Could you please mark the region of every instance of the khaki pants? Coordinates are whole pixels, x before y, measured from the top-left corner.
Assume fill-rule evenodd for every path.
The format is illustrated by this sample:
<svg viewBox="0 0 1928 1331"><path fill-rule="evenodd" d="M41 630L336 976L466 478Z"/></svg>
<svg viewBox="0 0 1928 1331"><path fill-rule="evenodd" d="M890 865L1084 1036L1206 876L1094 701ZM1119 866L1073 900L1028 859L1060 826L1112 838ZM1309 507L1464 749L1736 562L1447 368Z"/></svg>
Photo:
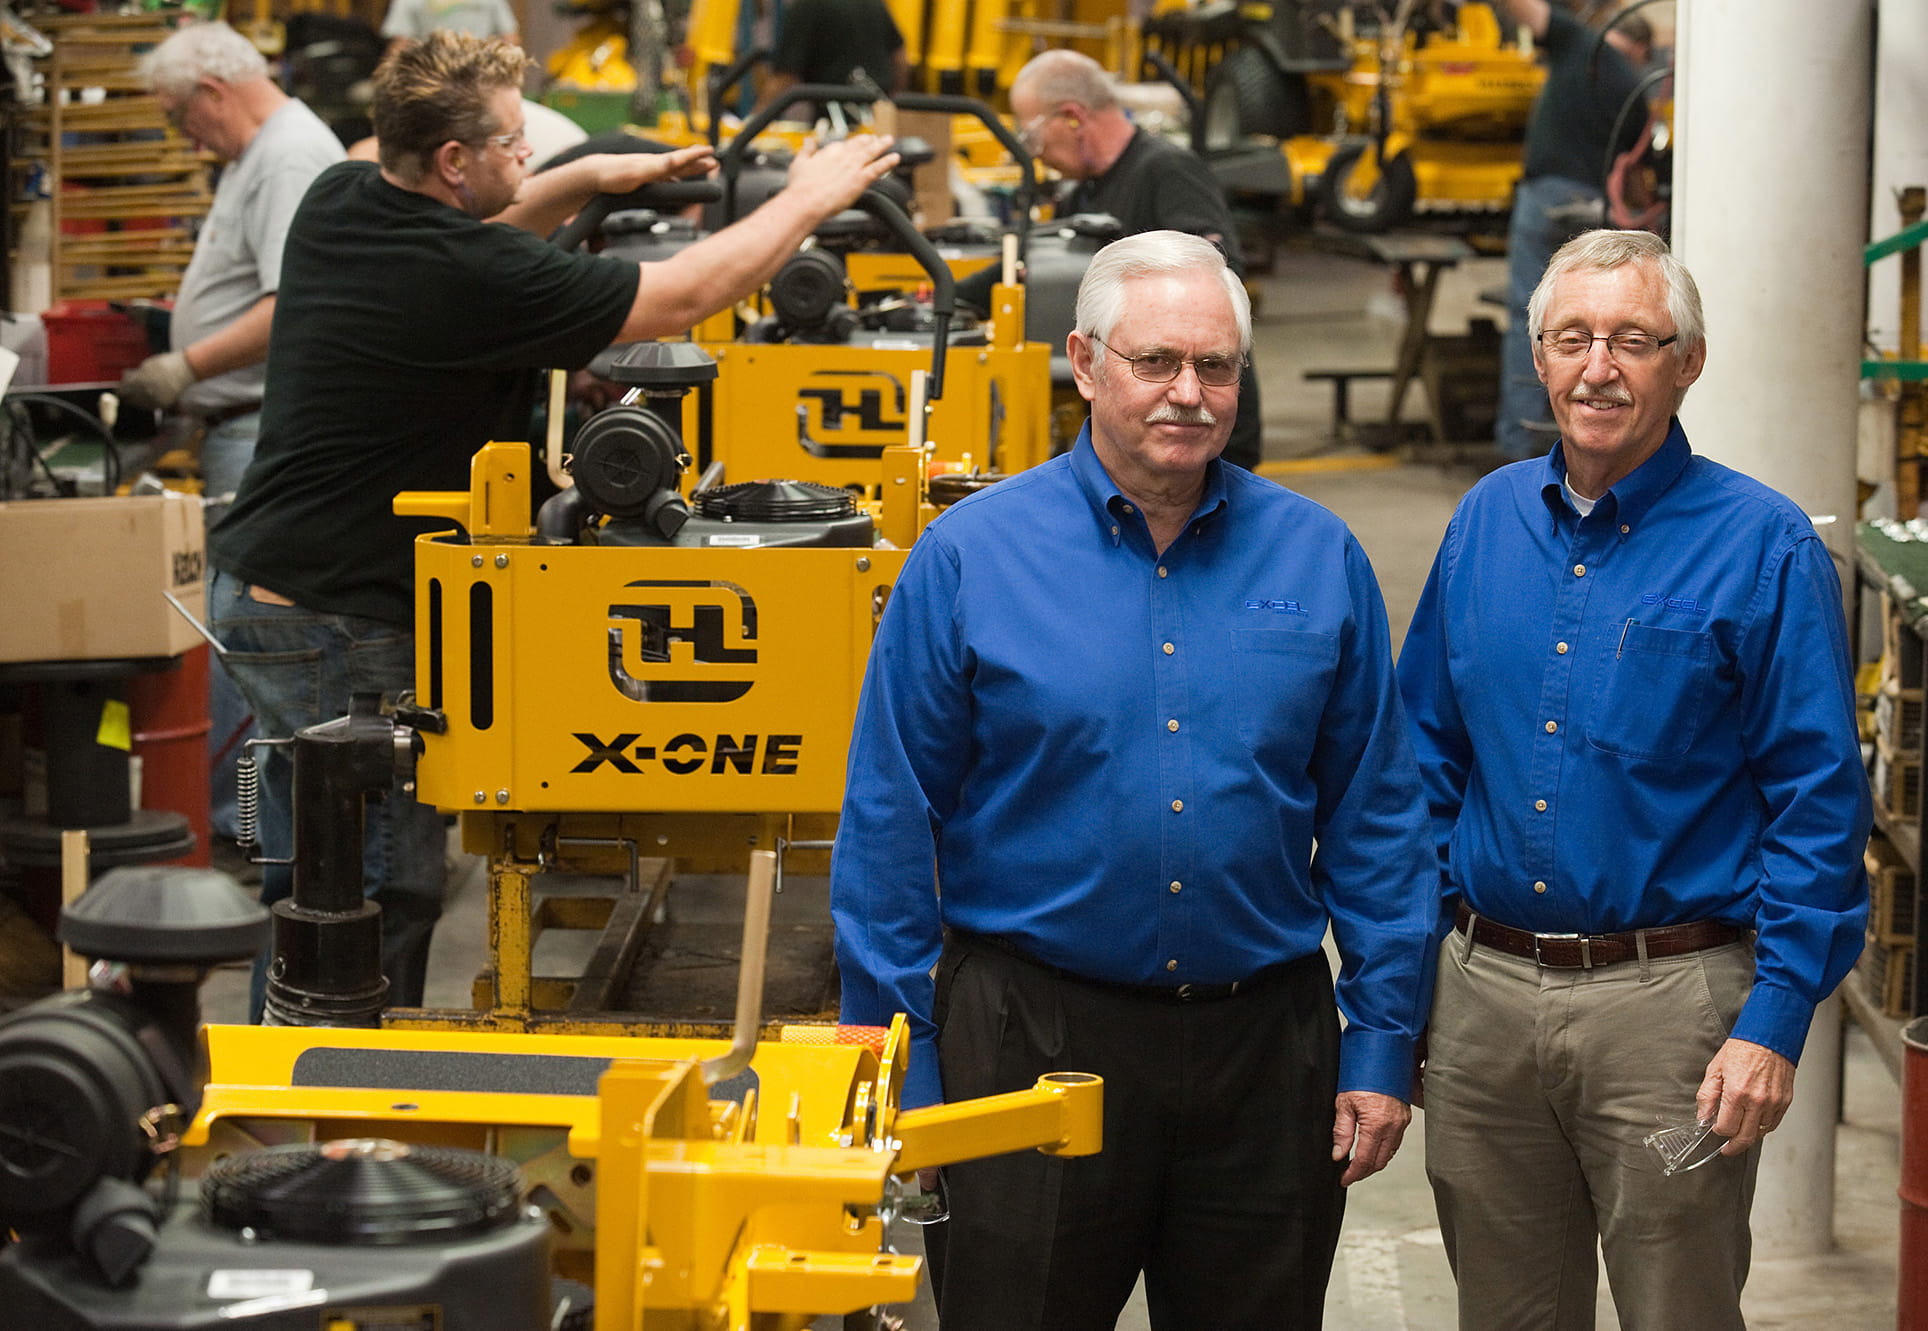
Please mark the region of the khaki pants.
<svg viewBox="0 0 1928 1331"><path fill-rule="evenodd" d="M1706 1064L1724 1041L1752 984L1754 955L1746 942L1643 964L1633 961L1587 970L1556 970L1475 945L1455 931L1442 947L1424 1083L1426 1154L1447 1253L1457 1277L1462 1331L1586 1331L1594 1326L1599 1243L1622 1326L1630 1331L1743 1328L1738 1304L1751 1256L1748 1223L1758 1150L1668 1177L1642 1139L1658 1125L1691 1120Z"/></svg>

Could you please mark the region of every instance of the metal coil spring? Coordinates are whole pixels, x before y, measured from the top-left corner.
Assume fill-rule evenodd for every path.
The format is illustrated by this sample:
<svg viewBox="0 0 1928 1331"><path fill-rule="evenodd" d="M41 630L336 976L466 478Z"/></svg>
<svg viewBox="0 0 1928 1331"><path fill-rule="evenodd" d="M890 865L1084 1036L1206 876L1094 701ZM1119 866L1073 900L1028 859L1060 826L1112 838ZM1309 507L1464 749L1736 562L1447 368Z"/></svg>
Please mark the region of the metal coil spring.
<svg viewBox="0 0 1928 1331"><path fill-rule="evenodd" d="M237 759L236 768L237 781L236 800L236 841L242 847L253 847L257 842L257 834L259 799L259 778L257 765L251 754L245 753Z"/></svg>

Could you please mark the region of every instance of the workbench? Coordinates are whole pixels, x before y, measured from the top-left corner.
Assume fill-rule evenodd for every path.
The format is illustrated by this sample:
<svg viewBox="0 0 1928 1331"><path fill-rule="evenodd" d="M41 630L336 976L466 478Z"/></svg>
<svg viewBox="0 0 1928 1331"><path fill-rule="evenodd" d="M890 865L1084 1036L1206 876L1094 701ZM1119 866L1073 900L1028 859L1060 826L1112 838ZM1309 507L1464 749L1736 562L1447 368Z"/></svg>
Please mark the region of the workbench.
<svg viewBox="0 0 1928 1331"><path fill-rule="evenodd" d="M1390 377L1391 386L1387 424L1397 426L1409 386L1422 376L1427 354L1429 325L1441 274L1477 253L1470 244L1457 236L1415 231L1396 231L1379 234L1357 234L1321 229L1312 234L1312 245L1325 251L1374 262L1390 268L1396 276L1396 287L1404 303L1404 320L1391 370L1307 370L1306 379L1330 379L1334 385L1335 425L1342 430L1348 422L1348 389L1351 378ZM1426 392L1427 427L1435 443L1449 442L1437 392Z"/></svg>

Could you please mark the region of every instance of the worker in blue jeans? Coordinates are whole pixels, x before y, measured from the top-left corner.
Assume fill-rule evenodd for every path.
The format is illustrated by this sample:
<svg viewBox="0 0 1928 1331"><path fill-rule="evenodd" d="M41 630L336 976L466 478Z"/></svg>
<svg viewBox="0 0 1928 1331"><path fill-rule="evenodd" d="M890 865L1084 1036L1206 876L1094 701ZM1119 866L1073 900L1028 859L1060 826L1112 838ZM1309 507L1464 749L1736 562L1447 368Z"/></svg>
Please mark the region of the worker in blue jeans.
<svg viewBox="0 0 1928 1331"><path fill-rule="evenodd" d="M209 625L228 650L224 662L254 705L263 733L290 737L319 717L347 715L352 694L374 692L391 696L414 685L413 633L381 620L307 610L217 569L208 586ZM382 885L375 899L382 908L382 969L390 984L389 1005L421 1005L432 930L441 913L446 871L444 815L398 787L367 807L363 861L365 882ZM291 754L284 745L261 750L261 854L267 860L288 860L292 855ZM264 865L262 903L270 905L293 892L290 865ZM268 961L257 958L250 994L250 1020L261 1020Z"/></svg>

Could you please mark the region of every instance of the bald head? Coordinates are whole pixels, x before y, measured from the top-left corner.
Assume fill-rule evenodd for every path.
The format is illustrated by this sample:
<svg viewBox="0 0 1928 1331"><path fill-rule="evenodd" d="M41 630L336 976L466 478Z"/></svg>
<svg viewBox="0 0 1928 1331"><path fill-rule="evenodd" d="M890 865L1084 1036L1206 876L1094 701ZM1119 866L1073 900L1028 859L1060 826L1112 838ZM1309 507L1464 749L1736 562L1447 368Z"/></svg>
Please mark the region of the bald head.
<svg viewBox="0 0 1928 1331"><path fill-rule="evenodd" d="M1021 69L1012 84L1012 97L1024 96L1047 106L1054 106L1068 102L1096 111L1116 107L1117 99L1111 79L1094 59L1072 50L1051 50L1036 56Z"/></svg>

